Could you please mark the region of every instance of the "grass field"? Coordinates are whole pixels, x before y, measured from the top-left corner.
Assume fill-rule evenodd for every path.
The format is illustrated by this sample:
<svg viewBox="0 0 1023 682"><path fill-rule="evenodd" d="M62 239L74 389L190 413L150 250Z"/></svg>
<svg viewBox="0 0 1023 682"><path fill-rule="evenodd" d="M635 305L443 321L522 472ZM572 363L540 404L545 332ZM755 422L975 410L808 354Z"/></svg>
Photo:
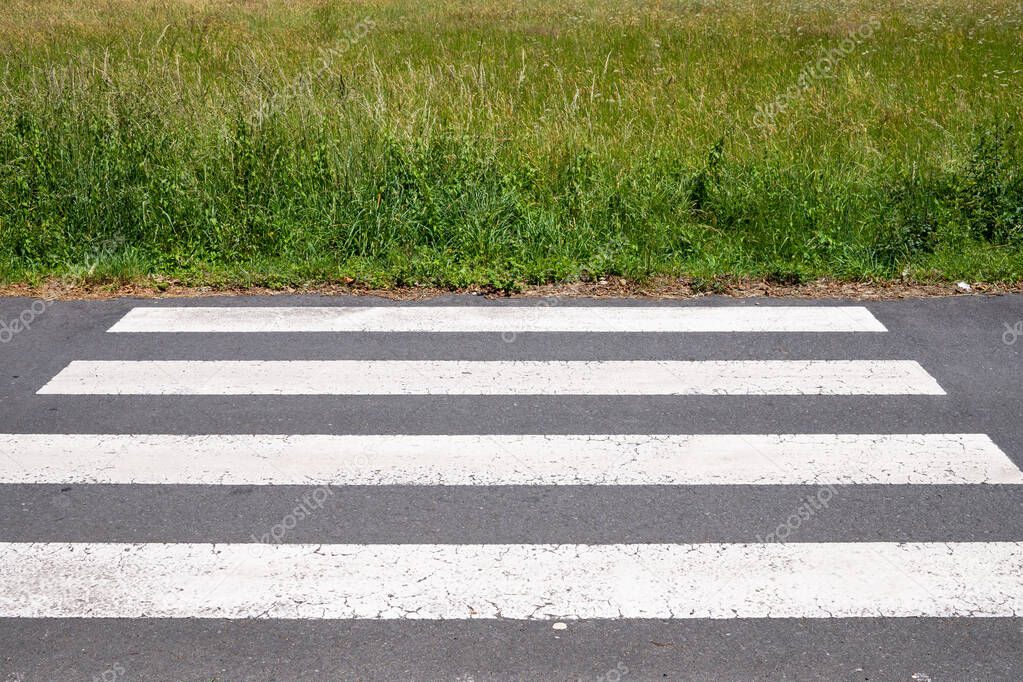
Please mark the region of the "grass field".
<svg viewBox="0 0 1023 682"><path fill-rule="evenodd" d="M369 0L357 2L290 0L7 0L0 16L0 282L35 282L51 277L107 282L168 278L195 284L285 285L348 280L375 285L491 286L498 288L615 274L627 277L745 275L795 282L813 278L1020 281L1023 273L1023 7L1018 0L763 1Z"/></svg>

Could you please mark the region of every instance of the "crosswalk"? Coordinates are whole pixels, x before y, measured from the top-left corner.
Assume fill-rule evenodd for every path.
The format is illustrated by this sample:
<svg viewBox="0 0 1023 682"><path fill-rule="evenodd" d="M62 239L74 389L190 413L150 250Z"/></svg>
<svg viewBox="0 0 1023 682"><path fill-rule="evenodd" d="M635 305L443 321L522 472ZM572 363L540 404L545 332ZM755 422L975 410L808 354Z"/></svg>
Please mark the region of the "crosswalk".
<svg viewBox="0 0 1023 682"><path fill-rule="evenodd" d="M1010 541L669 543L313 544L289 540L284 533L278 542L51 542L0 542L0 618L442 619L708 619L741 618L1006 617L1023 613L1023 543ZM857 358L857 338L889 332L864 306L412 306L158 306L135 306L107 330L122 339L159 334L170 348L185 335L355 335L370 346L382 335L493 335L654 334L690 339L706 335L823 335L847 339L849 359L618 360L489 359L241 360L223 359L72 359L37 390L53 398L166 396L169 401L197 401L203 396L260 397L269 419L276 399L304 396L442 399L446 396L478 396L507 401L534 396L613 396L623 401L667 397L827 400L828 396L948 399L940 383L914 358ZM421 433L414 423L396 423L384 434L325 421L320 432L272 433L240 421L232 433L0 433L0 485L151 486L309 486L328 492L339 487L596 487L890 486L895 495L906 486L1023 486L1023 473L988 434L973 432L820 432L812 429L751 433L496 433L485 424L474 433ZM787 519L769 519L763 525L773 528Z"/></svg>

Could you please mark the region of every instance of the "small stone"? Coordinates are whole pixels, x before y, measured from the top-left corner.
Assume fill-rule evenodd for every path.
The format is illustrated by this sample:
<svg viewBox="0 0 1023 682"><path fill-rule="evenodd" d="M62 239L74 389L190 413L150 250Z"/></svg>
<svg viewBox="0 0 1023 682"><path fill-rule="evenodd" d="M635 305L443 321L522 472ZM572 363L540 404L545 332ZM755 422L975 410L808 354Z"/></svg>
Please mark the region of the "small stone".
<svg viewBox="0 0 1023 682"><path fill-rule="evenodd" d="M562 622L556 622L552 625L552 629L557 630L566 630L568 626L567 625L566 623Z"/></svg>
<svg viewBox="0 0 1023 682"><path fill-rule="evenodd" d="M961 281L956 284L957 289L962 292L968 292L972 291L972 287L964 281Z"/></svg>

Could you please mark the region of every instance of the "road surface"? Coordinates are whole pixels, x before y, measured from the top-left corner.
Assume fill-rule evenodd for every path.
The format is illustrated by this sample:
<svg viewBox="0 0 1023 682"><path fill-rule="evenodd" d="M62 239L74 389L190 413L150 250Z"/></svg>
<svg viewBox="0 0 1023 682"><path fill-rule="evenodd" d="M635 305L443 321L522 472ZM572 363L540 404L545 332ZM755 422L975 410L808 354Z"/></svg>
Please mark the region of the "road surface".
<svg viewBox="0 0 1023 682"><path fill-rule="evenodd" d="M876 302L701 299L697 301L488 300L462 296L404 305L370 298L273 297L81 302L0 301L0 680L645 679L1019 679L1023 672L1023 461L1023 297L1006 296Z"/></svg>

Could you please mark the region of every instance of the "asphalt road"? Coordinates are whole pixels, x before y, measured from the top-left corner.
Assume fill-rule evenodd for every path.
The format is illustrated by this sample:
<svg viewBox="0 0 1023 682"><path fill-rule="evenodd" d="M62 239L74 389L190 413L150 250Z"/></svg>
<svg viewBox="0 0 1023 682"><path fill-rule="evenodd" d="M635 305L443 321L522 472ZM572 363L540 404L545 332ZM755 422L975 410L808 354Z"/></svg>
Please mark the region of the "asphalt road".
<svg viewBox="0 0 1023 682"><path fill-rule="evenodd" d="M619 484L549 484L516 478L482 484L451 464L440 459L425 481L423 470L383 472L410 479L404 483L246 480L244 456L225 480L154 457L151 470L197 482L145 482L113 461L86 477L61 469L88 447L56 453L51 471L35 468L42 450L1 440L0 444L0 681L54 680L551 679L794 679L871 680L1020 679L1023 675L1023 620L1011 616L1023 593L1011 570L987 603L992 582L981 559L943 591L932 588L911 605L881 593L903 573L918 581L945 568L917 565L921 544L996 549L1007 557L1001 567L1023 567L1023 485L960 471L958 459L934 468L904 466L913 480L898 481L899 455L883 449L869 455L890 467L831 481L807 462L808 479L799 483L718 479L714 484L656 480ZM28 299L0 299L0 440L3 434L352 435L454 436L711 434L979 434L994 445L976 458L1002 459L1013 476L1023 464L1023 296L873 302L702 299L692 302L441 299L428 306L538 306L555 313L577 307L864 306L886 332L805 331L801 332L411 332L407 331L107 332L136 307L395 306L378 299L293 297L39 303ZM370 578L381 572L380 593L391 589L390 559L375 569L367 549L406 546L410 558L463 545L477 554L458 555L471 568L492 545L596 548L699 545L716 542L740 552L732 569L741 574L776 568L796 586L772 604L732 593L711 581L686 596L697 616L660 617L659 606L627 591L608 598L626 617L573 617L593 606L582 584L620 567L613 555L606 571L594 562L564 569L567 583L550 587L562 605L523 619L514 598L495 590L499 618L479 608L453 618L460 586L423 574L423 589L444 593L410 618L367 607L341 619L327 602L320 618L288 592L315 583L319 573L301 573L301 558L271 570L292 571L281 598L299 604L288 612L253 591L241 602L230 592L246 569L258 573L269 552L302 545L349 548ZM314 361L616 362L700 363L849 361L914 362L942 388L941 396L908 389L876 394L698 392L676 394L544 393L535 388L519 393L387 393L266 394L275 362ZM826 550L835 543L906 543L906 566L876 565L877 588L846 602L819 586L822 573L847 571L848 565L773 563L760 554L767 537L825 488L829 502L798 521L769 551ZM205 601L193 607L159 605L157 578L132 582L128 571L189 570L185 564L161 567L145 553L160 543L258 551L252 568L223 566ZM126 363L156 361L271 362L239 380L264 387L204 394L185 385L176 395L96 390ZM120 542L130 565L102 564L76 584L85 553ZM51 383L82 361L104 361L86 381ZM258 539L289 519L288 528L266 549ZM742 617L697 617L701 610L732 609ZM826 596L798 608L800 590ZM529 576L530 567L500 565L502 572ZM193 613L199 617L147 617L148 613ZM467 382L468 365L447 383ZM668 382L692 383L689 369ZM196 365L213 377L222 365ZM298 517L294 510L325 489ZM886 615L917 609L930 616Z"/></svg>

